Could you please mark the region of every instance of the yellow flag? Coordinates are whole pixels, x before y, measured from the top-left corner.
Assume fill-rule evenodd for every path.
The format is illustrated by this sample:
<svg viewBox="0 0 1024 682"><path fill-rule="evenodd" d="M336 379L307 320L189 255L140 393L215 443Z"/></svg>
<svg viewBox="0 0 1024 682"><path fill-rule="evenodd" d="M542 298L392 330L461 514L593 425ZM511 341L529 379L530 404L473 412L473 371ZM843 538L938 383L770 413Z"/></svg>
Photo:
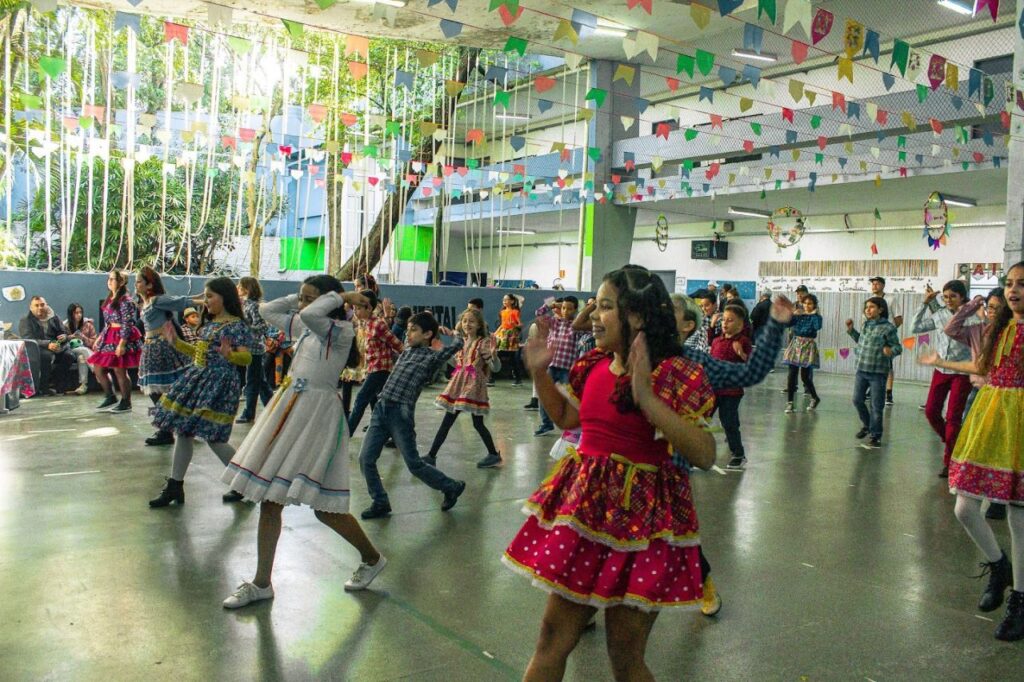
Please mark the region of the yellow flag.
<svg viewBox="0 0 1024 682"><path fill-rule="evenodd" d="M634 80L636 71L634 68L625 64L618 64L613 76L613 83L619 80L625 81L627 85L631 86Z"/></svg>
<svg viewBox="0 0 1024 682"><path fill-rule="evenodd" d="M438 53L423 49L418 49L416 53L417 58L421 67L427 67L435 64L438 60L440 55Z"/></svg>
<svg viewBox="0 0 1024 682"><path fill-rule="evenodd" d="M844 37L844 48L848 59L852 59L855 56L860 53L864 46L865 37L863 24L852 19L847 19Z"/></svg>
<svg viewBox="0 0 1024 682"><path fill-rule="evenodd" d="M453 80L445 80L445 88L446 94L450 97L457 97L467 85L465 83Z"/></svg>
<svg viewBox="0 0 1024 682"><path fill-rule="evenodd" d="M946 68L946 87L955 92L958 90L959 84L959 73L957 65L947 61Z"/></svg>
<svg viewBox="0 0 1024 682"><path fill-rule="evenodd" d="M845 57L839 57L838 62L838 71L837 80L842 80L844 77L852 83L854 79L853 74L853 64L852 59Z"/></svg>
<svg viewBox="0 0 1024 682"><path fill-rule="evenodd" d="M552 39L555 43L561 39L567 39L574 45L578 44L579 37L569 20L561 19L555 32Z"/></svg>
<svg viewBox="0 0 1024 682"><path fill-rule="evenodd" d="M739 105L741 112L745 112L752 108L753 104L753 100L745 97L741 97Z"/></svg>
<svg viewBox="0 0 1024 682"><path fill-rule="evenodd" d="M908 111L904 111L901 118L905 126L912 132L916 131L917 124L912 115Z"/></svg>
<svg viewBox="0 0 1024 682"><path fill-rule="evenodd" d="M709 24L711 16L710 8L695 2L690 4L690 14L691 18L697 27L702 31Z"/></svg>
<svg viewBox="0 0 1024 682"><path fill-rule="evenodd" d="M789 80L789 92L795 103L796 102L800 102L804 94L804 84L801 82L794 79Z"/></svg>

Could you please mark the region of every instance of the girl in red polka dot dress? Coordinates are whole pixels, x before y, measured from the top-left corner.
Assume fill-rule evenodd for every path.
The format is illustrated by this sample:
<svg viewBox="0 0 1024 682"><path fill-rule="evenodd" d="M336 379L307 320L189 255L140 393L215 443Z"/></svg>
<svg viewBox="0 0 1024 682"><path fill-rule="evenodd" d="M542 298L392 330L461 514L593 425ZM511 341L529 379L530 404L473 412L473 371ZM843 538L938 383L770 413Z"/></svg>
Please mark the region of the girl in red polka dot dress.
<svg viewBox="0 0 1024 682"><path fill-rule="evenodd" d="M673 448L694 466L707 469L714 463L715 443L704 422L714 405L714 394L700 366L682 357L671 301L661 280L642 267L630 265L607 275L599 290L592 320L597 349L579 359L570 374L569 386L556 386L544 370L551 355L542 340L530 340L525 350L539 397L559 429L583 429L577 452L563 459L525 504L526 522L506 550L502 561L550 593L537 646L526 674L526 680L561 679L568 656L597 609L605 609L608 649L615 678L652 679L644 661L647 638L660 609L698 607L702 598L698 527L687 471L672 462Z"/></svg>

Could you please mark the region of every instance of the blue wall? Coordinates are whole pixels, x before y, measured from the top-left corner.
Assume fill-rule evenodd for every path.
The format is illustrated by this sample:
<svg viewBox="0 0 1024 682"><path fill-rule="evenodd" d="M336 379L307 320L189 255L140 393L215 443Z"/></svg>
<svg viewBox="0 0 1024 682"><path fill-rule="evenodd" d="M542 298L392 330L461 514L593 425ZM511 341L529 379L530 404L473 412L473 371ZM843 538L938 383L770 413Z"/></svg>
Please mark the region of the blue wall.
<svg viewBox="0 0 1024 682"><path fill-rule="evenodd" d="M34 271L0 270L0 289L16 285L25 288L26 297L24 301L12 302L0 297L0 320L14 323L13 328L17 330L17 321L27 315L31 295L42 295L59 316L64 319L68 305L73 302L82 304L88 316L100 321L99 305L106 294L106 273L57 273ZM532 318L534 312L547 297L571 293L584 300L590 294L571 292L555 292L545 290L434 286L381 285L382 295L391 298L397 306L408 305L417 310L428 309L433 311L442 325L453 326L457 313L465 308L469 298L483 298L485 318L490 326L496 325L503 295L510 291L526 298L523 317L524 322ZM169 295L197 295L203 291L204 277L164 277L164 283ZM270 299L298 292L299 282L262 279L266 299ZM132 276L129 286L134 285Z"/></svg>

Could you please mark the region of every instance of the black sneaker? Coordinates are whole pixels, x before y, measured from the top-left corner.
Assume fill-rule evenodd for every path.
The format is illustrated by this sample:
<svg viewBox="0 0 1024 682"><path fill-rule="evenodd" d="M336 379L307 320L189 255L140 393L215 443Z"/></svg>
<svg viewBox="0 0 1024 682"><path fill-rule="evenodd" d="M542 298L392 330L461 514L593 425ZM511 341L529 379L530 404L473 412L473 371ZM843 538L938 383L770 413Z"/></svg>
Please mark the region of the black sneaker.
<svg viewBox="0 0 1024 682"><path fill-rule="evenodd" d="M528 411L539 411L539 406L538 401L535 397L528 404L524 405L524 409Z"/></svg>
<svg viewBox="0 0 1024 682"><path fill-rule="evenodd" d="M726 469L733 470L742 470L744 467L747 460L743 457L733 456L730 460L726 466Z"/></svg>
<svg viewBox="0 0 1024 682"><path fill-rule="evenodd" d="M447 511L454 507L462 493L465 491L466 485L465 481L457 481L457 486L452 492L445 493L443 502L441 508L442 511Z"/></svg>
<svg viewBox="0 0 1024 682"><path fill-rule="evenodd" d="M868 435L869 434L869 430L866 426L857 432L855 436L858 439L862 439Z"/></svg>
<svg viewBox="0 0 1024 682"><path fill-rule="evenodd" d="M103 401L96 409L98 411L107 411L109 407L116 405L118 402L118 398L112 393L107 395Z"/></svg>
<svg viewBox="0 0 1024 682"><path fill-rule="evenodd" d="M938 478L948 479L949 475L948 467L943 466L945 467L942 467L938 474Z"/></svg>
<svg viewBox="0 0 1024 682"><path fill-rule="evenodd" d="M550 427L540 426L534 433L534 437L541 437L545 436L554 432L554 427Z"/></svg>
<svg viewBox="0 0 1024 682"><path fill-rule="evenodd" d="M477 468L491 468L499 466L502 462L501 456L498 452L488 454L488 455L476 463Z"/></svg>
<svg viewBox="0 0 1024 682"><path fill-rule="evenodd" d="M886 395L885 404L885 405L890 406L894 405L894 400L892 391L887 391Z"/></svg>
<svg viewBox="0 0 1024 682"><path fill-rule="evenodd" d="M385 517L389 515L392 511L389 503L379 504L375 502L361 513L361 518L365 520Z"/></svg>
<svg viewBox="0 0 1024 682"><path fill-rule="evenodd" d="M236 424L248 424L254 422L253 418L245 415L241 415L238 419L234 420Z"/></svg>
<svg viewBox="0 0 1024 682"><path fill-rule="evenodd" d="M127 413L132 411L132 405L130 399L128 400L121 400L116 406L109 410L110 413L118 414Z"/></svg>
<svg viewBox="0 0 1024 682"><path fill-rule="evenodd" d="M244 500L244 496L240 493L236 491L232 490L222 495L222 502L229 503L240 502Z"/></svg>
<svg viewBox="0 0 1024 682"><path fill-rule="evenodd" d="M861 444L861 447L865 449L877 449L881 447L881 442L879 438L875 437L871 437L869 440Z"/></svg>
<svg viewBox="0 0 1024 682"><path fill-rule="evenodd" d="M1010 596L1004 619L997 627L995 631L995 638L1004 641L1013 641L1024 639L1024 592L1012 590Z"/></svg>
<svg viewBox="0 0 1024 682"><path fill-rule="evenodd" d="M422 458L423 462L435 468L437 460L435 456L428 455Z"/></svg>
<svg viewBox="0 0 1024 682"><path fill-rule="evenodd" d="M147 446L154 446L169 445L174 443L174 437L170 432L164 431L159 431L144 441Z"/></svg>

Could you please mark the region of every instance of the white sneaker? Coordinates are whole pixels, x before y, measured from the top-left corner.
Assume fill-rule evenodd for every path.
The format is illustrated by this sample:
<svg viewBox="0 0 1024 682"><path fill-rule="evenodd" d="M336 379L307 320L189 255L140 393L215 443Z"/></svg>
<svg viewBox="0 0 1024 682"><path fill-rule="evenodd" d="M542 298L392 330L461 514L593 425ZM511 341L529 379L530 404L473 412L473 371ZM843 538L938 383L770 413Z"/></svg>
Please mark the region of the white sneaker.
<svg viewBox="0 0 1024 682"><path fill-rule="evenodd" d="M787 402L787 406L785 410L786 415L787 414L793 414L795 411L793 402Z"/></svg>
<svg viewBox="0 0 1024 682"><path fill-rule="evenodd" d="M344 587L345 591L358 591L366 589L379 573L384 569L387 564L387 559L381 554L378 563L371 565L362 562L349 580L345 582Z"/></svg>
<svg viewBox="0 0 1024 682"><path fill-rule="evenodd" d="M235 609L243 607L253 602L268 599L272 599L274 596L273 586L269 585L265 588L261 588L250 582L243 581L238 587L234 593L223 601L223 607L230 609Z"/></svg>
<svg viewBox="0 0 1024 682"><path fill-rule="evenodd" d="M77 395L85 395L88 391L88 384L82 384L73 392Z"/></svg>

